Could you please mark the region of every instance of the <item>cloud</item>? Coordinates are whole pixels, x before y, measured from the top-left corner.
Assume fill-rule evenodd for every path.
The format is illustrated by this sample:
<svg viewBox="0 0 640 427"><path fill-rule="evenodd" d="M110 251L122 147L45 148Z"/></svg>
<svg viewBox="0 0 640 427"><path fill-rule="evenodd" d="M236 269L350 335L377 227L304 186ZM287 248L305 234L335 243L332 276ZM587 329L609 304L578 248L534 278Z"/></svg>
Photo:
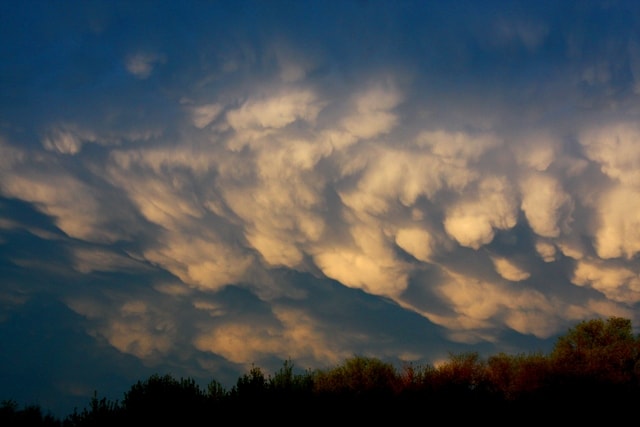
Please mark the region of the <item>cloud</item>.
<svg viewBox="0 0 640 427"><path fill-rule="evenodd" d="M552 243L541 239L536 241L535 246L536 251L542 258L546 262L551 262L556 260L557 252L557 247Z"/></svg>
<svg viewBox="0 0 640 427"><path fill-rule="evenodd" d="M572 282L579 286L588 286L604 294L608 299L625 304L631 304L640 301L640 278L637 273L628 267L619 265L608 265L601 261L597 260L581 260L577 265L573 273Z"/></svg>
<svg viewBox="0 0 640 427"><path fill-rule="evenodd" d="M125 66L128 72L139 79L147 79L152 73L157 65L167 62L165 54L144 52L138 52L133 54L128 55L125 61Z"/></svg>
<svg viewBox="0 0 640 427"><path fill-rule="evenodd" d="M353 111L342 120L342 125L346 131L357 138L369 139L389 132L396 126L398 119L392 110L402 101L402 96L395 88L384 86L375 86L361 93L356 94L351 101Z"/></svg>
<svg viewBox="0 0 640 427"><path fill-rule="evenodd" d="M278 129L290 124L299 119L310 122L314 121L322 107L311 90L294 90L268 96L248 99L239 108L229 111L226 117L230 126L237 130L269 128Z"/></svg>
<svg viewBox="0 0 640 427"><path fill-rule="evenodd" d="M310 358L328 365L338 363L349 355L332 344L330 339L317 329L316 324L306 313L281 307L276 309L275 314L279 324L269 325L265 324L257 328L254 324L238 323L222 325L210 331L203 331L195 340L195 347L203 351L209 351L223 356L232 362L248 366L266 355L277 353L286 354L293 360L305 360Z"/></svg>
<svg viewBox="0 0 640 427"><path fill-rule="evenodd" d="M636 167L640 159L640 150L638 144L640 137L640 130L636 123L621 122L619 123L608 123L596 128L587 128L580 136L580 142L585 148L585 152L589 159L599 164L602 172L609 177L624 184L636 186L640 185L640 173Z"/></svg>
<svg viewBox="0 0 640 427"><path fill-rule="evenodd" d="M510 281L517 282L528 279L530 277L530 273L524 271L519 267L513 263L508 259L500 257L494 257L492 259L497 273L505 279Z"/></svg>
<svg viewBox="0 0 640 427"><path fill-rule="evenodd" d="M10 322L37 295L66 302L91 343L139 366L172 367L178 372L230 375L251 362L273 365L280 358L297 357L312 368L355 353L428 362L452 349L523 350L546 345L578 319L616 314L637 318L640 176L636 46L625 8L612 4L604 15L599 6L473 6L464 13L444 5L304 4L282 10L258 3L201 3L185 7L96 5L70 10L12 7L0 18L7 41L0 49L0 89L6 96L0 104L0 261L10 287L2 293L3 322Z"/></svg>
<svg viewBox="0 0 640 427"><path fill-rule="evenodd" d="M433 252L434 239L428 231L418 228L402 228L397 231L396 240L395 240L399 247L406 251L417 259L424 262L429 262L431 256Z"/></svg>
<svg viewBox="0 0 640 427"><path fill-rule="evenodd" d="M87 248L78 248L72 248L74 269L79 272L84 274L100 271L104 272L113 271L142 270L147 268L144 264L137 260L125 255L106 250L93 247Z"/></svg>
<svg viewBox="0 0 640 427"><path fill-rule="evenodd" d="M124 353L133 355L142 359L153 360L169 352L175 346L178 331L175 323L171 316L148 302L143 300L132 300L119 303L113 312L103 303L86 300L74 299L68 304L74 311L87 317L101 320L98 327L91 334L103 337L114 347Z"/></svg>
<svg viewBox="0 0 640 427"><path fill-rule="evenodd" d="M476 194L453 204L448 210L444 223L445 229L460 245L476 249L491 242L495 234L495 229L508 230L516 225L518 212L514 191L512 187L504 178L490 177L480 181Z"/></svg>
<svg viewBox="0 0 640 427"><path fill-rule="evenodd" d="M53 159L45 155L37 155L33 158L30 153L20 150L9 150L9 157L18 160L2 170L0 174L1 179L0 190L5 197L12 197L32 203L37 206L40 211L54 218L57 226L70 237L97 242L113 242L121 237L119 230L107 227L112 215L102 209L102 202L87 184L70 173ZM113 216L117 216L117 212L113 212ZM26 161L19 161L22 157Z"/></svg>
<svg viewBox="0 0 640 427"><path fill-rule="evenodd" d="M216 117L218 117L222 111L222 106L215 103L210 103L212 104L207 104L191 107L190 111L191 113L193 123L197 128L201 129L206 127L212 123Z"/></svg>
<svg viewBox="0 0 640 427"><path fill-rule="evenodd" d="M252 261L251 256L230 245L218 243L216 237L203 238L185 237L178 233L168 233L164 239L164 245L155 247L144 252L145 259L168 270L177 276L186 284L209 290L216 289L240 280Z"/></svg>
<svg viewBox="0 0 640 427"><path fill-rule="evenodd" d="M501 284L487 282L452 272L447 272L447 279L439 284L437 290L439 295L451 304L452 312L448 315L440 315L430 312L430 317L439 324L446 325L452 340L471 343L484 340L495 341L498 337L491 332L494 319L500 318L513 329L525 334L533 334L539 337L546 337L552 334L557 322L549 316L550 303L546 297L538 292L527 289L506 288ZM537 322L528 322L534 318Z"/></svg>
<svg viewBox="0 0 640 427"><path fill-rule="evenodd" d="M637 230L640 223L640 218L637 214L639 191L635 188L630 188L626 186L619 186L603 194L599 202L597 210L599 217L599 224L595 232L595 246L599 257L606 259L622 257L631 258L640 251L640 234Z"/></svg>
<svg viewBox="0 0 640 427"><path fill-rule="evenodd" d="M76 154L81 150L82 146L86 141L95 142L97 139L95 135L89 132L84 132L73 129L58 128L51 131L43 140L43 146L47 149L53 151L57 151L64 154Z"/></svg>
<svg viewBox="0 0 640 427"><path fill-rule="evenodd" d="M547 175L535 174L524 178L521 184L522 200L522 209L531 227L535 233L543 237L558 237L563 230L569 230L571 219L571 215L573 208L573 202L570 196L563 190L559 181L553 177Z"/></svg>

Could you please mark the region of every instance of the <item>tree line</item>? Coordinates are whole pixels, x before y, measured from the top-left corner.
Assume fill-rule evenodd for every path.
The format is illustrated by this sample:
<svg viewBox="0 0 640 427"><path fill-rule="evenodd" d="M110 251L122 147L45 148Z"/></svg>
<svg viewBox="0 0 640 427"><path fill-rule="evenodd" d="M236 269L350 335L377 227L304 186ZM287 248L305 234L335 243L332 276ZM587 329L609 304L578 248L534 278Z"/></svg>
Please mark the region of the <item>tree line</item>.
<svg viewBox="0 0 640 427"><path fill-rule="evenodd" d="M582 321L558 339L549 355L538 352L512 355L501 353L483 359L477 352L450 354L446 361L436 366L407 364L399 369L380 359L356 355L331 368L295 372L293 362L287 359L276 373L268 374L255 365L237 379L236 384L227 389L214 379L205 387L199 386L194 379L155 374L132 385L121 400L109 400L94 393L87 406L60 419L45 413L37 404L20 407L13 400L0 403L0 426L44 426L59 427L160 425L192 426L209 424L213 421L232 420L242 423L275 421L285 425L306 422L384 421L395 422L429 416L445 416L454 421L467 422L487 419L512 423L514 415L532 422L562 416L571 421L595 421L601 416L611 423L617 416L621 419L640 402L640 335L633 335L631 320L619 317Z"/></svg>

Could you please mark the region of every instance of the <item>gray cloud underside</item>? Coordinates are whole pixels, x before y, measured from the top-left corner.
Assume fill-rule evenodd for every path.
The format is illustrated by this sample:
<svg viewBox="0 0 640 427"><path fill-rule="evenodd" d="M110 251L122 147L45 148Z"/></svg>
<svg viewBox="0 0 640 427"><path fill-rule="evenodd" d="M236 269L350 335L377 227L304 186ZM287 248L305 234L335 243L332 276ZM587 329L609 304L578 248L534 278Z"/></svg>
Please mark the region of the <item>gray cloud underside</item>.
<svg viewBox="0 0 640 427"><path fill-rule="evenodd" d="M0 190L2 267L12 278L0 298L10 314L43 288L19 277L22 268L58 279L47 292L86 321L85 333L151 366L169 358L199 360L198 369L216 371L224 361L238 367L287 356L311 367L335 363L357 351L404 361L435 360L467 343L503 350L518 347L505 338L520 334L545 341L584 317L619 315L635 320L640 294L637 254L640 250L640 127L638 120L640 49L637 40L637 7L631 3L569 3L529 10L517 2L507 6L468 4L473 13L458 17L445 5L342 2L326 4L293 2L218 4L149 13L156 4L86 3L74 13L43 2L34 11L3 5L2 34L15 42L1 48Z"/></svg>

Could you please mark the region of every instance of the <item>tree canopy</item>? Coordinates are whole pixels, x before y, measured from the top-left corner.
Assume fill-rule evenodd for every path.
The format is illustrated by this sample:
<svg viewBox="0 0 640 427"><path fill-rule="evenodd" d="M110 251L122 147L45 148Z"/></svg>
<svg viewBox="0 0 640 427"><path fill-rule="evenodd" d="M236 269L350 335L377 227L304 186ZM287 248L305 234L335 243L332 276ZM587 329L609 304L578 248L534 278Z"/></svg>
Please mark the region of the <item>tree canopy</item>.
<svg viewBox="0 0 640 427"><path fill-rule="evenodd" d="M561 409L569 411L574 407L567 402L578 402L590 411L571 413L571 420L611 410L608 417L625 414L625 405L640 400L640 338L634 334L630 320L618 317L582 321L558 338L550 354L537 353L512 355L500 353L484 359L476 352L453 354L443 364L418 366L407 364L399 370L392 365L376 358L355 355L334 367L296 373L292 360L285 361L281 369L271 375L254 365L227 391L215 378L203 389L191 378L175 378L169 374L151 376L134 384L124 395L122 401L110 401L95 394L87 407L60 420L42 412L38 406L19 407L15 401L4 401L0 406L0 426L49 426L53 427L118 426L149 424L200 425L202 420L232 417L239 421L261 422L275 416L281 423L300 422L294 411L312 414L314 420L335 421L335 417L351 416L361 423L366 414L373 422L392 415L397 422L401 416L426 409L431 416L446 414L453 402L464 410L451 415L460 422L462 417L506 415L513 410L526 411L528 418L550 416Z"/></svg>

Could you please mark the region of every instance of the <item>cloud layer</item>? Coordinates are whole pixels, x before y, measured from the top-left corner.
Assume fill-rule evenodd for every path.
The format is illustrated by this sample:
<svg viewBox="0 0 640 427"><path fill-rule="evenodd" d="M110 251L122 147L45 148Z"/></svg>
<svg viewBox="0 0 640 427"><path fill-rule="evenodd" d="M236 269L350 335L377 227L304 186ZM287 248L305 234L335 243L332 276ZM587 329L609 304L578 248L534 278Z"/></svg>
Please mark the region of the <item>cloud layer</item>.
<svg viewBox="0 0 640 427"><path fill-rule="evenodd" d="M358 352L401 362L433 362L451 350L522 351L539 349L580 319L617 315L636 320L640 291L637 255L640 250L638 84L637 6L632 3L480 4L471 1L458 11L442 4L370 2L320 3L277 2L195 3L169 11L159 5L91 2L67 6L38 3L33 9L15 4L2 6L3 39L0 92L0 261L7 284L0 293L4 337L15 343L18 328L8 328L38 297L57 302L80 320L77 333L126 359L104 368L133 374L135 366L231 379L253 363L275 367L287 357L306 367L327 366Z"/></svg>

